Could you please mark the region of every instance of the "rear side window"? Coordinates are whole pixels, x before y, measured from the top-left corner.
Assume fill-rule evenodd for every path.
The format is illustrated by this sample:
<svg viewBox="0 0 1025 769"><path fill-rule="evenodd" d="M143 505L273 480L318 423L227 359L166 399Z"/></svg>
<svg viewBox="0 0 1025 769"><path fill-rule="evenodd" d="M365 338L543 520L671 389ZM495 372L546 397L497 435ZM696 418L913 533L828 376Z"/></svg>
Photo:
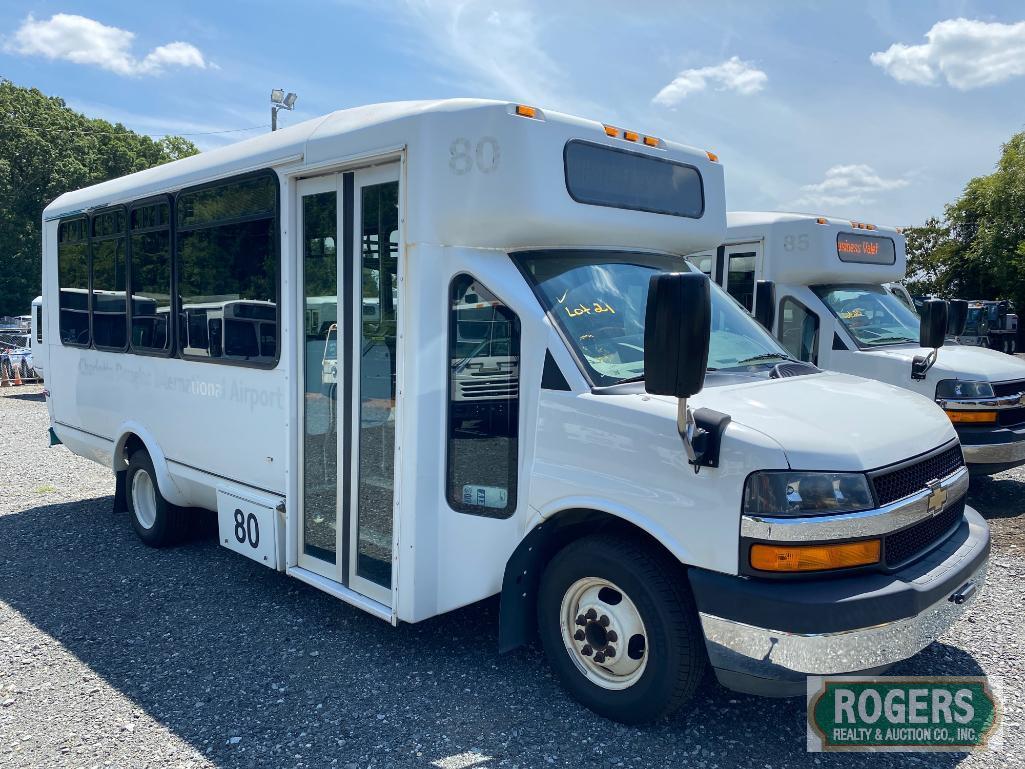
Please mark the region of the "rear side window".
<svg viewBox="0 0 1025 769"><path fill-rule="evenodd" d="M581 203L699 219L703 214L704 206L702 179L697 169L692 166L649 155L573 139L566 144L564 151L565 178L567 190L574 200Z"/></svg>
<svg viewBox="0 0 1025 769"><path fill-rule="evenodd" d="M178 327L180 350L183 356L269 367L276 363L279 337L278 322L279 237L277 227L278 182L272 173L259 173L247 178L184 191L177 197L177 282L180 302Z"/></svg>
<svg viewBox="0 0 1025 769"><path fill-rule="evenodd" d="M126 233L126 211L120 207L97 213L92 217L91 226L93 340L97 349L124 350L127 344L126 259L127 242Z"/></svg>
<svg viewBox="0 0 1025 769"><path fill-rule="evenodd" d="M171 254L170 203L165 200L133 207L130 214L132 291L132 312L131 345L134 351L169 354L171 347Z"/></svg>
<svg viewBox="0 0 1025 769"><path fill-rule="evenodd" d="M460 274L451 282L448 356L449 368L449 400L447 440L447 494L450 507L460 512L495 518L505 518L512 515L516 507L520 349L520 322L515 313L470 275Z"/></svg>
<svg viewBox="0 0 1025 769"><path fill-rule="evenodd" d="M58 231L59 332L61 342L66 345L87 347L90 343L89 312L88 219L84 218L61 221Z"/></svg>

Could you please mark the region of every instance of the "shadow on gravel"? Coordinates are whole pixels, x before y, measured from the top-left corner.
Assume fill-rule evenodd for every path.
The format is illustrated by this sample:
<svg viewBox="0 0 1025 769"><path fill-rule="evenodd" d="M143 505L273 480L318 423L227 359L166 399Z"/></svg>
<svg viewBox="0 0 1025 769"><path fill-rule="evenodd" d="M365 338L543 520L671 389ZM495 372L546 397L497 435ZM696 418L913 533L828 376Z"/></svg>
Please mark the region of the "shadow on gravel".
<svg viewBox="0 0 1025 769"><path fill-rule="evenodd" d="M474 751L473 768L546 765L787 767L903 765L906 755L807 755L804 700L770 700L733 694L707 679L695 698L670 720L640 729L608 722L577 706L558 686L536 647L501 656L496 653L497 600L489 600L422 623L393 628L324 594L223 549L208 535L172 550L150 550L136 540L125 517L111 514L111 497L45 506L0 517L0 598L57 641L138 706L220 766L331 766L422 766ZM894 671L906 675L976 674L981 670L972 657L955 647L936 643ZM65 681L69 708L96 709L88 684ZM932 754L928 766L953 767L965 758L961 754Z"/></svg>
<svg viewBox="0 0 1025 769"><path fill-rule="evenodd" d="M45 396L40 392L29 392L25 393L4 393L1 397L6 398L36 402L45 402Z"/></svg>
<svg viewBox="0 0 1025 769"><path fill-rule="evenodd" d="M1025 513L1025 482L1010 478L996 478L988 476L980 476L972 478L969 490L968 503L987 519L1008 518L1016 517Z"/></svg>

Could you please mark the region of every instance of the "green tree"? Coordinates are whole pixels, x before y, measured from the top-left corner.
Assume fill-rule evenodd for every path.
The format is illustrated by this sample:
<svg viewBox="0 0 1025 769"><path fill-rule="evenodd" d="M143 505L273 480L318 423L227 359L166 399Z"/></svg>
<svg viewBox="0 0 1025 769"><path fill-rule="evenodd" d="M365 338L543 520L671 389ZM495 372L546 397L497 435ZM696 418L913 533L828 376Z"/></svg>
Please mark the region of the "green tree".
<svg viewBox="0 0 1025 769"><path fill-rule="evenodd" d="M62 99L47 96L36 89L18 87L9 80L0 79L0 315L26 314L32 299L41 292L41 214L47 204L63 193L197 153L198 149L183 137L169 136L158 141L131 131L122 125L87 117L68 108Z"/></svg>

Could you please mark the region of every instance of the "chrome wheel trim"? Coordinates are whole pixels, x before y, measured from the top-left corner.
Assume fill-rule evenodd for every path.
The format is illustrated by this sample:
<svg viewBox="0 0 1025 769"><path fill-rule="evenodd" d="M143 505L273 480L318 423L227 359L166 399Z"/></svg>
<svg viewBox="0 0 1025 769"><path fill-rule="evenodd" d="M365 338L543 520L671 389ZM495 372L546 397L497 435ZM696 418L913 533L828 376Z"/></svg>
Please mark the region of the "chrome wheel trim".
<svg viewBox="0 0 1025 769"><path fill-rule="evenodd" d="M639 612L627 594L612 582L598 577L586 577L574 582L564 594L560 611L560 629L565 648L579 670L592 682L606 690L624 690L635 684L645 672L649 653L647 632Z"/></svg>
<svg viewBox="0 0 1025 769"><path fill-rule="evenodd" d="M152 478L147 470L140 469L135 472L132 482L132 498L134 515L141 527L148 530L154 526L156 519L156 490Z"/></svg>

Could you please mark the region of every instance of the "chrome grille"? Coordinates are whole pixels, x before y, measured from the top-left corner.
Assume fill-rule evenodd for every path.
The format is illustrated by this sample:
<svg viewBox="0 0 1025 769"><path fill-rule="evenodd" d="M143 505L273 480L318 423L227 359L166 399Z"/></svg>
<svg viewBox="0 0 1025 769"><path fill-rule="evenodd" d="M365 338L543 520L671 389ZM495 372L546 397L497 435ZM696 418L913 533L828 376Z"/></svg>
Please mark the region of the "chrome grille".
<svg viewBox="0 0 1025 769"><path fill-rule="evenodd" d="M877 500L877 504L881 507L926 489L928 481L944 478L957 470L965 464L960 446L957 444L945 450L916 462L888 471L884 470L871 476Z"/></svg>

